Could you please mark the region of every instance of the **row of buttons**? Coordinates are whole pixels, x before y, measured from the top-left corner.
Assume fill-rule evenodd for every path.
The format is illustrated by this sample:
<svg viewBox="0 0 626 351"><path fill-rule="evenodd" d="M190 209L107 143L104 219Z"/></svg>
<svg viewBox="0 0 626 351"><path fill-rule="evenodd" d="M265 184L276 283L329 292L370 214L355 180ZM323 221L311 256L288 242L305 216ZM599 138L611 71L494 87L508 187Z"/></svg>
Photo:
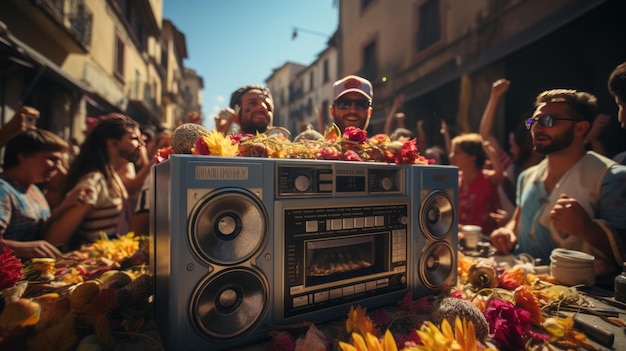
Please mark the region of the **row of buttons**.
<svg viewBox="0 0 626 351"><path fill-rule="evenodd" d="M334 219L330 219L326 220L326 230L335 230L348 229L361 228L383 226L385 223L384 216L372 216L368 217L354 217ZM319 223L316 219L311 221L306 221L306 232L319 232Z"/></svg>
<svg viewBox="0 0 626 351"><path fill-rule="evenodd" d="M311 304L324 302L330 299L335 299L360 293L371 291L389 286L389 278L384 278L376 280L329 290L321 291L310 294L294 297L292 300L292 304L293 308L302 307Z"/></svg>

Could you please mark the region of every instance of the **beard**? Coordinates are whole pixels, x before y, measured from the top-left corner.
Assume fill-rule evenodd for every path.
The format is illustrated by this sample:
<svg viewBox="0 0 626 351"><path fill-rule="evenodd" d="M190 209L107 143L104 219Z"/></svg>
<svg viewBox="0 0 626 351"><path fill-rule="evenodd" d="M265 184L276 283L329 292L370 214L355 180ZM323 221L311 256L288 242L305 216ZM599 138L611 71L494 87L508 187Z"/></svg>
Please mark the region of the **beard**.
<svg viewBox="0 0 626 351"><path fill-rule="evenodd" d="M572 124L570 128L566 129L565 131L560 134L553 137L550 137L544 134L540 134L541 137L548 138L552 142L545 144L537 144L534 140L534 150L538 153L543 155L547 155L564 149L570 146L574 139L574 124ZM539 135L535 134L534 139Z"/></svg>

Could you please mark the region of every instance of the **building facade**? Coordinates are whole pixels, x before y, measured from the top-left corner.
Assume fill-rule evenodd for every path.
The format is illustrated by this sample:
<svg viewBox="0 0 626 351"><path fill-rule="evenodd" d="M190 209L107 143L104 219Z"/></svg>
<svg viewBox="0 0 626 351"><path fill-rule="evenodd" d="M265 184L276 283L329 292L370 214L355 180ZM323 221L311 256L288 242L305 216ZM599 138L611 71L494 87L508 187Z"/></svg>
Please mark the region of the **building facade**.
<svg viewBox="0 0 626 351"><path fill-rule="evenodd" d="M179 119L174 120L178 123L181 121L185 122L187 116L191 113L196 113L200 116L200 121L205 121L205 117L202 112L202 90L204 87L204 81L202 77L198 75L196 71L189 68L185 68L184 71L181 96L182 96L184 102L181 108L182 114Z"/></svg>
<svg viewBox="0 0 626 351"><path fill-rule="evenodd" d="M284 127L293 132L290 125L292 118L290 115L291 101L291 84L299 73L307 67L304 65L288 61L278 68L274 69L272 73L265 81L272 95L274 104L273 123L276 126Z"/></svg>
<svg viewBox="0 0 626 351"><path fill-rule="evenodd" d="M401 109L406 115L406 125L413 129L417 120L423 120L428 135L432 135L430 144L442 144L438 131L441 119L445 119L452 128L453 134L477 130L493 81L499 78L508 78L512 83L499 112L499 120L496 127L504 146L507 142L505 134L521 126L522 120L533 108L534 97L542 90L559 87L589 91L598 97L601 111L615 115L616 107L606 88L606 81L611 70L626 59L626 32L619 25L626 10L626 2L618 0L556 0L547 2L538 0L486 0L476 1L440 0L415 0L409 1L371 0L349 1L339 0L338 55L339 75L358 74L371 80L374 86L374 113L370 126L371 132L382 132L385 118L396 96L404 93L405 101ZM624 132L618 128L606 128L607 139L626 140ZM623 141L609 143L610 153L626 148Z"/></svg>
<svg viewBox="0 0 626 351"><path fill-rule="evenodd" d="M84 137L86 116L96 117L114 112L127 114L143 125L173 127L176 117L182 115L184 101L178 95L184 76L183 59L187 57L185 37L170 21L162 21L163 0L8 0L0 2L0 125L6 123L21 105L31 105L42 113L37 126L50 130L67 139L74 138L81 142Z"/></svg>

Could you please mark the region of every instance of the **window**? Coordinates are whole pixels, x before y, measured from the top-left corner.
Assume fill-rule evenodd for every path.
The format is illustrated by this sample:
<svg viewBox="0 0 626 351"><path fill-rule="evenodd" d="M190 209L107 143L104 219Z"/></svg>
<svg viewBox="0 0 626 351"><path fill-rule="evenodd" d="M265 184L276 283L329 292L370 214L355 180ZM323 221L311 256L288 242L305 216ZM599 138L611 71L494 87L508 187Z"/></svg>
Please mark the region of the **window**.
<svg viewBox="0 0 626 351"><path fill-rule="evenodd" d="M325 83L329 82L330 78L329 65L329 61L327 58L323 63L323 83Z"/></svg>
<svg viewBox="0 0 626 351"><path fill-rule="evenodd" d="M309 83L309 90L312 91L314 90L314 72L312 71L310 72Z"/></svg>
<svg viewBox="0 0 626 351"><path fill-rule="evenodd" d="M377 76L377 70L376 47L376 42L374 41L366 46L363 50L363 71L362 73L365 78L371 81L375 81Z"/></svg>
<svg viewBox="0 0 626 351"><path fill-rule="evenodd" d="M417 53L429 47L439 41L441 37L440 0L428 0L418 8L418 31L416 37L416 45Z"/></svg>
<svg viewBox="0 0 626 351"><path fill-rule="evenodd" d="M119 35L116 35L115 59L115 72L114 72L120 79L124 77L124 59L125 55L124 54L125 48L124 43Z"/></svg>

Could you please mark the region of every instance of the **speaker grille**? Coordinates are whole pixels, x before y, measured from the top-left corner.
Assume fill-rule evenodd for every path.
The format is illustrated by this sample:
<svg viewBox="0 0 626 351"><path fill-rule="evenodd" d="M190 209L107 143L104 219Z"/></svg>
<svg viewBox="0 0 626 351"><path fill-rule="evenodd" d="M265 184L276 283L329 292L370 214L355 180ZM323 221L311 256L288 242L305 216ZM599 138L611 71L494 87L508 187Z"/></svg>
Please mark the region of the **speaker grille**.
<svg viewBox="0 0 626 351"><path fill-rule="evenodd" d="M452 228L454 221L454 208L452 202L447 193L441 190L434 190L426 196L420 209L419 218L419 223L423 233L433 239L438 240L446 238Z"/></svg>
<svg viewBox="0 0 626 351"><path fill-rule="evenodd" d="M189 239L195 253L203 259L219 265L231 265L238 264L247 260L251 257L260 249L267 239L267 228L268 220L266 211L263 205L255 195L246 190L234 188L224 188L212 192L199 202L190 215L189 228Z"/></svg>
<svg viewBox="0 0 626 351"><path fill-rule="evenodd" d="M420 258L420 263L418 267L421 280L426 287L430 289L440 289L451 279L456 271L456 267L453 267L454 258L454 254L450 245L444 241L437 241L428 247Z"/></svg>
<svg viewBox="0 0 626 351"><path fill-rule="evenodd" d="M215 339L230 339L243 334L257 324L262 318L263 314L267 307L269 291L267 282L261 274L251 269L243 268L233 268L219 273L206 279L199 284L198 288L194 291L190 306L190 314L196 327L202 334Z"/></svg>

